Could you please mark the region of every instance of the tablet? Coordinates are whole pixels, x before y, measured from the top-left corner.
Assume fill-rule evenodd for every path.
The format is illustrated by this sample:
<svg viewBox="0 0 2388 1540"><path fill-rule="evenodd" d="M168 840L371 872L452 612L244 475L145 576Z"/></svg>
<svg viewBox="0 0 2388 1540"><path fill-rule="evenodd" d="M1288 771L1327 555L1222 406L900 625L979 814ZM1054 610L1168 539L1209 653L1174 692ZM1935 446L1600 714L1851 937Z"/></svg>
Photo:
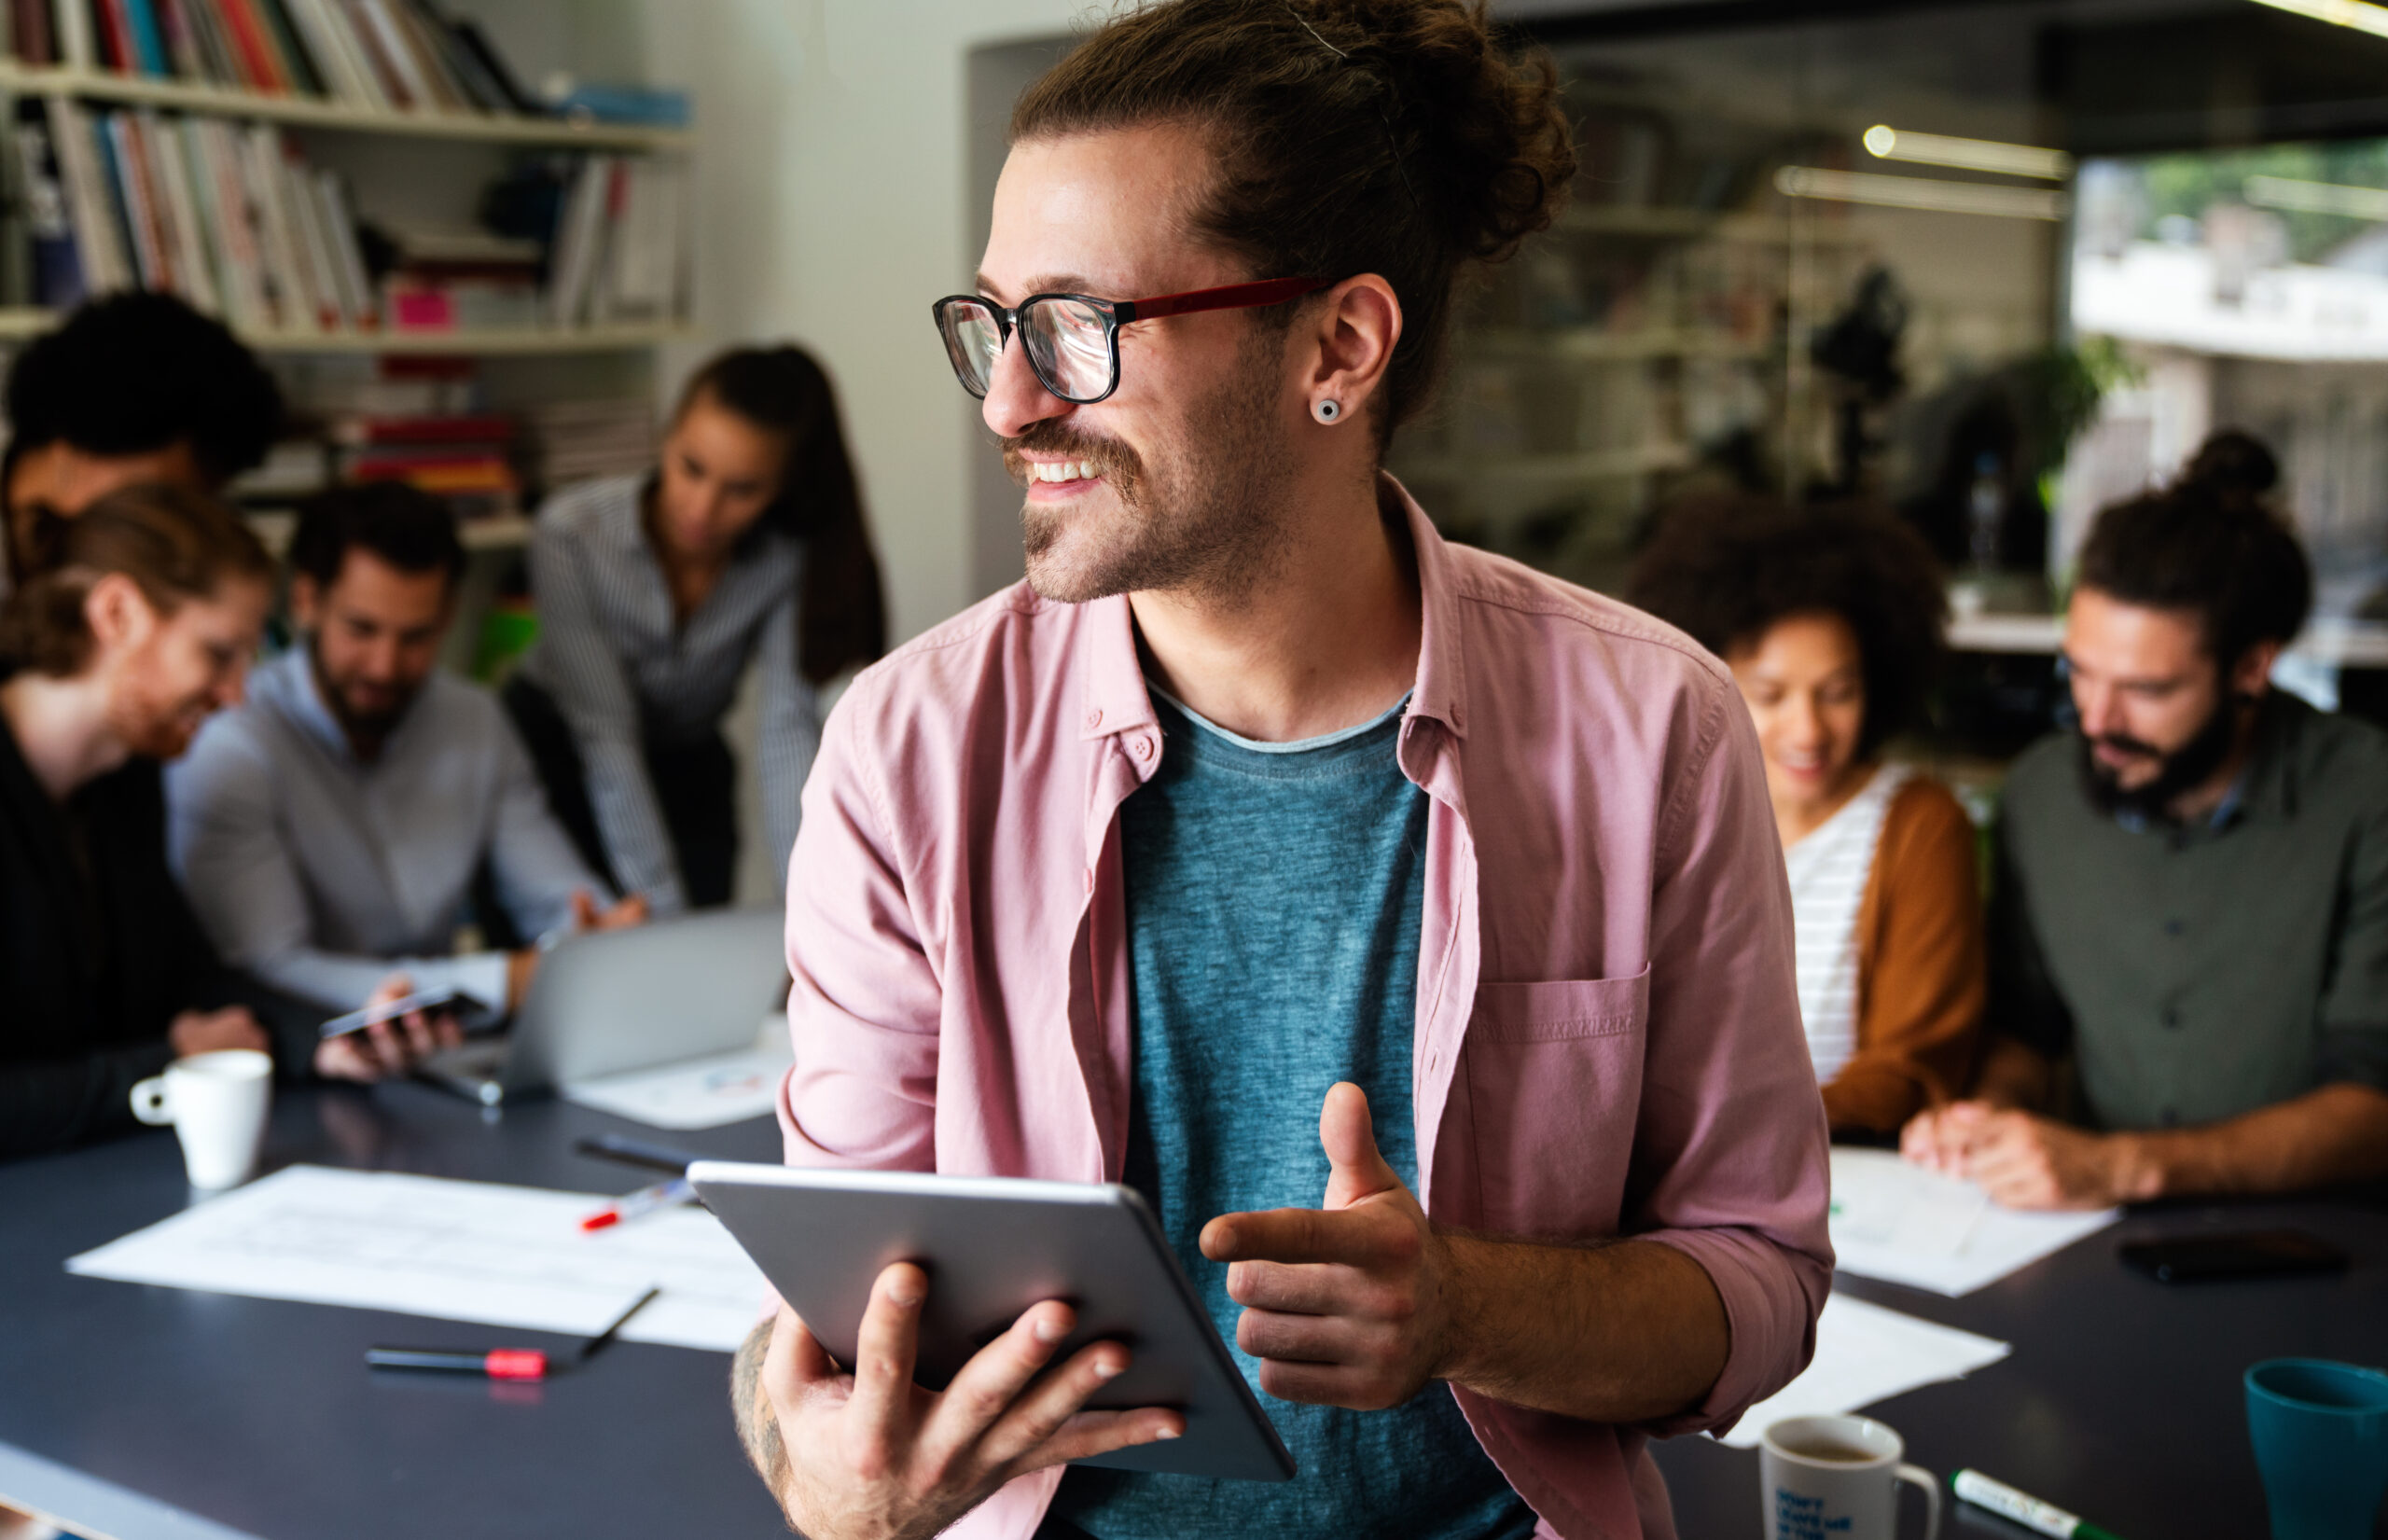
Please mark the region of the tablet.
<svg viewBox="0 0 2388 1540"><path fill-rule="evenodd" d="M1056 1363L1096 1339L1118 1339L1132 1349L1132 1367L1086 1403L1104 1410L1168 1405L1186 1412L1185 1436L1082 1462L1103 1467L1257 1480L1288 1480L1296 1464L1228 1351L1147 1207L1132 1189L1119 1186L911 1173L821 1171L710 1160L692 1163L687 1174L698 1193L834 1358L852 1365L864 1310L879 1272L898 1260L921 1264L930 1279L914 1377L927 1388L941 1389L972 1355L1036 1302L1058 1297L1076 1307L1077 1328L1053 1355Z"/></svg>

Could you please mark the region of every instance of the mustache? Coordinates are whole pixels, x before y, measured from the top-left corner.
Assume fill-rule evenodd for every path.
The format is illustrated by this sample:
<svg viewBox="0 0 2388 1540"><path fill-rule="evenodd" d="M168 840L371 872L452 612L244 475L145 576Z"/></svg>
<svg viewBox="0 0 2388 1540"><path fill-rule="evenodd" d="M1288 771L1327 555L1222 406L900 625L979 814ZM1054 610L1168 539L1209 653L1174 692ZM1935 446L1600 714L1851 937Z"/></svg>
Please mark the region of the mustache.
<svg viewBox="0 0 2388 1540"><path fill-rule="evenodd" d="M1117 488L1133 483L1143 474L1141 460L1132 450L1116 440L1097 437L1077 431L1058 421L1048 420L1033 423L1022 434L1001 440L1006 470L1014 481L1025 485L1029 479L1025 456L1030 452L1062 456L1090 463L1097 473L1112 480Z"/></svg>
<svg viewBox="0 0 2388 1540"><path fill-rule="evenodd" d="M2153 745L2124 734L2106 734L2094 737L2090 741L2094 746L2139 757L2162 757L2162 751Z"/></svg>

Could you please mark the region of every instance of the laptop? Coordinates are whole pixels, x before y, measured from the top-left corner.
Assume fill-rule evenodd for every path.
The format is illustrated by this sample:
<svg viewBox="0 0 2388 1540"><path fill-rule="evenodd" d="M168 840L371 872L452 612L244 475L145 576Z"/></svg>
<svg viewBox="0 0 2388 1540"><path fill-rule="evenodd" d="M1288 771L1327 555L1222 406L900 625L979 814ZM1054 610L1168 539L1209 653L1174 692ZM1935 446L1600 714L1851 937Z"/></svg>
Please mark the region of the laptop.
<svg viewBox="0 0 2388 1540"><path fill-rule="evenodd" d="M577 935L561 941L543 957L509 1034L468 1043L424 1061L422 1076L491 1106L605 1075L741 1050L754 1045L765 1016L785 1006L785 975L783 913L774 908L705 910L627 929Z"/></svg>

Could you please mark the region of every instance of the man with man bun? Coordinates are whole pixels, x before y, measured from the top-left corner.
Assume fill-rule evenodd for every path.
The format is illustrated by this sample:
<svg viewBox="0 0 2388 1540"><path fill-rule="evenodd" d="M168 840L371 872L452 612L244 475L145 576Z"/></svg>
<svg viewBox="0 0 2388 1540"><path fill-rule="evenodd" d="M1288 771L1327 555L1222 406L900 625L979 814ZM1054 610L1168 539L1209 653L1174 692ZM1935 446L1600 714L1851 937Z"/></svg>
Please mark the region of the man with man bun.
<svg viewBox="0 0 2388 1540"><path fill-rule="evenodd" d="M875 1282L853 1365L836 1364L787 1310L749 1338L733 1376L742 1435L793 1527L808 1536L1672 1535L1650 1436L1724 1427L1804 1367L1828 1282L1826 1122L1798 1017L1787 892L1753 730L1725 668L1679 632L1624 606L1443 539L1381 463L1391 435L1427 400L1443 356L1455 278L1548 224L1575 166L1551 66L1504 56L1482 7L1453 0L1171 0L1106 21L1020 101L976 287L934 307L948 356L1023 486L1027 578L865 670L832 714L810 784L788 888L795 1070L780 1107L791 1163L1126 1182L1141 1190L1302 1469L1273 1486L1062 1466L1184 1431L1174 1409L1079 1410L1128 1356L1114 1341L1051 1362L1072 1311L1039 1303L935 1394L909 1382L929 1276L900 1263Z"/></svg>
<svg viewBox="0 0 2388 1540"><path fill-rule="evenodd" d="M2003 798L1991 939L1990 1046L1975 1098L1918 1116L1902 1138L1912 1158L1978 1179L1998 1201L2019 1208L2085 1208L2201 1194L2279 1193L2388 1177L2388 739L2368 723L2316 710L2271 686L2272 665L2303 625L2313 590L2310 565L2293 533L2261 497L2278 478L2270 453L2247 435L2228 430L2210 439L2181 481L2104 509L2084 545L2063 644L2078 725L2027 752L2011 770Z"/></svg>

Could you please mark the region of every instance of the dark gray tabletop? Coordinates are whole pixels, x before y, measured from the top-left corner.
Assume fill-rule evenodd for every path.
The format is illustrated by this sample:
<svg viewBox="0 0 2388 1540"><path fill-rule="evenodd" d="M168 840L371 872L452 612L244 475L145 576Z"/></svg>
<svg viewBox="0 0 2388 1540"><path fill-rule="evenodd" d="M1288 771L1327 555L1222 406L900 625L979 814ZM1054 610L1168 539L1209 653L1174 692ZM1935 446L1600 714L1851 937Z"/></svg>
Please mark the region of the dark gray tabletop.
<svg viewBox="0 0 2388 1540"><path fill-rule="evenodd" d="M34 1505L118 1540L298 1540L495 1533L784 1535L784 1528L736 1449L720 1354L620 1342L581 1372L531 1386L368 1373L362 1351L375 1341L564 1346L569 1339L461 1323L144 1286L67 1275L62 1260L177 1211L189 1200L172 1135L162 1131L63 1155L0 1165L0 1500ZM2346 1202L2150 1211L1960 1301L1843 1276L1847 1293L2014 1343L2013 1356L1958 1383L1929 1387L1868 1408L1906 1435L1910 1458L1940 1473L1972 1464L2137 1540L2263 1536L2261 1494L2245 1436L2238 1375L2253 1360L2292 1353L2388 1362L2388 1209ZM574 1154L576 1137L612 1130L727 1158L776 1159L777 1132L766 1118L723 1130L667 1135L555 1102L488 1112L419 1086L282 1093L267 1151L270 1166L301 1161L611 1193L643 1185L641 1172ZM2122 1269L2114 1246L2128 1236L2285 1226L2307 1229L2349 1250L2356 1265L2339 1277L2167 1287ZM1680 1438L1659 1447L1685 1540L1749 1540L1757 1531L1756 1453ZM1958 1508L1952 1534L2020 1536L2011 1525Z"/></svg>
<svg viewBox="0 0 2388 1540"><path fill-rule="evenodd" d="M2388 1364L2388 1207L2321 1201L2153 1207L1973 1295L1954 1299L1840 1274L1836 1288L1883 1306L2012 1343L2013 1354L1964 1380L1925 1387L1864 1409L1904 1436L1909 1460L1942 1476L1971 1466L2131 1540L2260 1540L2270 1530L2246 1431L2241 1375L2250 1363L2279 1356L2319 1356L2372 1365ZM2116 1250L2123 1240L2281 1228L2305 1229L2350 1253L2353 1266L2340 1275L2164 1285L2122 1266ZM1701 1439L1671 1439L1655 1451L1669 1482L1683 1540L1750 1540L1759 1534L1757 1453ZM2030 1532L1962 1505L1950 1507L1949 1534L2024 1538ZM1903 1495L1903 1535L1921 1535L1921 1502Z"/></svg>
<svg viewBox="0 0 2388 1540"><path fill-rule="evenodd" d="M132 1284L66 1274L64 1259L180 1210L189 1200L173 1134L163 1130L52 1157L0 1164L0 1500L32 1506L116 1540L368 1540L491 1534L784 1536L787 1531L737 1448L728 1405L726 1355L619 1342L578 1371L530 1385L367 1371L362 1353L373 1342L567 1347L573 1339L511 1328ZM394 1085L361 1090L281 1091L266 1149L269 1167L301 1161L616 1194L656 1178L572 1152L576 1137L611 1131L726 1158L778 1159L779 1135L768 1117L717 1130L668 1134L553 1101L489 1112L426 1087Z"/></svg>

